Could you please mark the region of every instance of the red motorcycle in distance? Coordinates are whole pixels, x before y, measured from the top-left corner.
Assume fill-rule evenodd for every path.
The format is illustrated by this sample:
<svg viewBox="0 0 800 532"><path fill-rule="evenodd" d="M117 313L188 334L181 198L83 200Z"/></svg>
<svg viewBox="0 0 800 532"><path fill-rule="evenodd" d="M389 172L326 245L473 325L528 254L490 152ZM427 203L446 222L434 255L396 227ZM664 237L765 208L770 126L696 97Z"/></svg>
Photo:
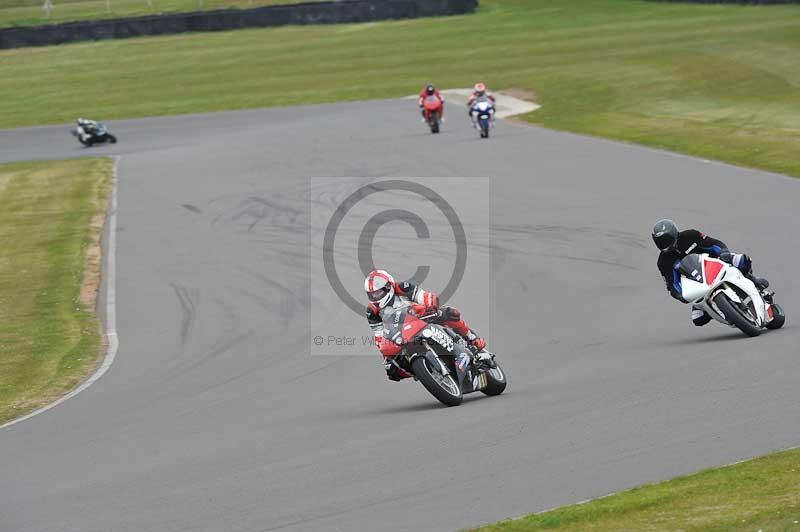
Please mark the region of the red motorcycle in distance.
<svg viewBox="0 0 800 532"><path fill-rule="evenodd" d="M507 383L505 374L495 359L479 360L473 355L463 338L450 328L436 322L438 314L417 317L407 306L388 310L383 317L383 341L394 343L402 349L394 356L383 355L386 361L409 373L427 389L434 397L447 406L456 406L462 402L463 395L479 391L490 396L499 395L505 390Z"/></svg>
<svg viewBox="0 0 800 532"><path fill-rule="evenodd" d="M428 95L423 102L423 115L433 134L439 133L442 113L442 102L435 95Z"/></svg>

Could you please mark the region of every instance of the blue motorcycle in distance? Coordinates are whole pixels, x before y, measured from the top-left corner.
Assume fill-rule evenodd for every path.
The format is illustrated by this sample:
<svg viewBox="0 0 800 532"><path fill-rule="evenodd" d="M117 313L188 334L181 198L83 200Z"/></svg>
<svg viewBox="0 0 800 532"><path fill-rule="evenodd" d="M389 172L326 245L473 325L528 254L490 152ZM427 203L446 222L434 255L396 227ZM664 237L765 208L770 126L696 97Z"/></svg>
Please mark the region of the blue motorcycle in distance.
<svg viewBox="0 0 800 532"><path fill-rule="evenodd" d="M479 130L480 138L488 138L490 129L493 126L495 109L492 101L488 98L481 98L472 103L471 114L474 126Z"/></svg>

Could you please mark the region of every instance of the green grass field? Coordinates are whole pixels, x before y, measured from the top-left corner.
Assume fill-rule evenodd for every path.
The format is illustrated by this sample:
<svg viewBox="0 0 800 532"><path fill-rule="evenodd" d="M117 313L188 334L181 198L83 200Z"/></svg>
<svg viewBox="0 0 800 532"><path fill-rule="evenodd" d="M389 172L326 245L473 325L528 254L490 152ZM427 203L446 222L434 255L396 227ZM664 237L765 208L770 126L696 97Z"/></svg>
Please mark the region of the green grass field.
<svg viewBox="0 0 800 532"><path fill-rule="evenodd" d="M230 8L249 8L267 5L296 3L309 0L149 0L87 0L50 0L54 7L48 16L44 9L44 0L3 0L0 4L0 28L5 27L39 25L82 20L146 15Z"/></svg>
<svg viewBox="0 0 800 532"><path fill-rule="evenodd" d="M552 530L561 532L608 531L620 532L659 531L710 532L753 532L800 531L800 450L790 450L730 466L708 470L662 483L644 486L583 504L567 506L548 512L502 522L477 529L472 532L525 532Z"/></svg>
<svg viewBox="0 0 800 532"><path fill-rule="evenodd" d="M800 6L701 5L623 0L482 0L478 15L337 26L289 27L136 39L0 51L0 128L71 121L78 115L106 119L400 96L415 93L429 79L444 87L467 87L482 78L494 89L519 88L535 91L543 108L525 118L544 126L635 142L800 176Z"/></svg>
<svg viewBox="0 0 800 532"><path fill-rule="evenodd" d="M84 380L95 365L101 350L101 336L94 310L81 303L81 284L92 280L84 277L89 245L100 229L91 221L103 212L112 174L112 161L105 159L78 159L68 161L0 164L0 423L28 412L53 400Z"/></svg>

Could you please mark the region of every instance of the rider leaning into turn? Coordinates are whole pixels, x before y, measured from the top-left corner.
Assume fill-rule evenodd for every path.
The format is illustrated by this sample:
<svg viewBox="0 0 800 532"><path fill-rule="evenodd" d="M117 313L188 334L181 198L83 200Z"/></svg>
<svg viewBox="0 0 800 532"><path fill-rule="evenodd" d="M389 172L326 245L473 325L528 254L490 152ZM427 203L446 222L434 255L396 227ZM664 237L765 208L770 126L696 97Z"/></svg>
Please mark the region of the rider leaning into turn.
<svg viewBox="0 0 800 532"><path fill-rule="evenodd" d="M92 134L96 129L98 124L96 121L82 118L78 118L77 121L78 128L78 132L82 137L84 139Z"/></svg>
<svg viewBox="0 0 800 532"><path fill-rule="evenodd" d="M383 270L372 270L365 279L365 288L369 301L366 311L367 321L374 334L376 346L385 357L395 356L402 347L384 340L382 319L386 309L410 306L413 312L419 316L436 314L435 321L446 327L450 328L465 339L479 360L491 359L491 354L485 350L486 342L467 326L457 309L447 306L439 307L438 295L424 290L411 282L396 282L390 274ZM389 379L397 381L412 376L385 359L385 368Z"/></svg>
<svg viewBox="0 0 800 532"><path fill-rule="evenodd" d="M429 84L420 91L419 96L418 104L421 110L421 113L424 121L426 117L425 115L424 104L425 99L432 96L438 99L441 105L439 116L443 119L444 108L444 104L445 100L441 95L438 89L437 90L433 84Z"/></svg>
<svg viewBox="0 0 800 532"><path fill-rule="evenodd" d="M730 252L727 246L721 241L706 235L695 229L680 231L672 220L665 219L657 222L654 226L652 232L652 237L656 246L661 250L657 263L660 272L665 281L667 289L672 297L682 302L687 303L682 297L680 276L677 270L680 260L691 253L706 253L732 265L737 268L761 290L766 289L769 285L768 280L754 277L752 271L752 262L748 255ZM711 316L701 309L692 305L692 320L695 325L702 326L712 320Z"/></svg>

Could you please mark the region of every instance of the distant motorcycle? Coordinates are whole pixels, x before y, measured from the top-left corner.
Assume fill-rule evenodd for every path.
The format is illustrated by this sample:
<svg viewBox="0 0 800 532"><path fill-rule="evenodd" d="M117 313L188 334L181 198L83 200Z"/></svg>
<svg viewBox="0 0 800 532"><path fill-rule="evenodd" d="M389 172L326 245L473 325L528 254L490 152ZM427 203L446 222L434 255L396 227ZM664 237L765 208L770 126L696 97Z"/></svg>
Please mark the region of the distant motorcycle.
<svg viewBox="0 0 800 532"><path fill-rule="evenodd" d="M471 109L471 115L474 125L479 131L481 138L489 138L489 131L493 124L495 110L493 102L488 98L481 98L473 102Z"/></svg>
<svg viewBox="0 0 800 532"><path fill-rule="evenodd" d="M683 299L702 309L717 321L739 329L748 336L757 336L765 329L778 329L784 325L786 317L781 307L774 302L774 292L765 289L761 290L737 268L707 254L689 254L676 265L677 270L681 277L681 290Z"/></svg>
<svg viewBox="0 0 800 532"><path fill-rule="evenodd" d="M433 134L439 133L442 113L442 103L438 97L431 95L426 97L423 103L423 109L424 117Z"/></svg>
<svg viewBox="0 0 800 532"><path fill-rule="evenodd" d="M117 137L110 133L105 125L101 123L96 123L92 124L81 124L72 130L72 134L77 137L80 143L89 148L95 144L108 142L114 145L117 141Z"/></svg>
<svg viewBox="0 0 800 532"><path fill-rule="evenodd" d="M402 350L395 356L387 357L388 361L404 371L413 375L434 397L447 406L455 406L460 404L465 394L479 391L490 396L499 395L505 390L507 383L505 374L493 356L488 360L478 360L470 350L463 338L450 328L431 321L436 315L418 317L410 311L410 307L400 307L387 311L383 318L383 334L385 341L402 346Z"/></svg>

